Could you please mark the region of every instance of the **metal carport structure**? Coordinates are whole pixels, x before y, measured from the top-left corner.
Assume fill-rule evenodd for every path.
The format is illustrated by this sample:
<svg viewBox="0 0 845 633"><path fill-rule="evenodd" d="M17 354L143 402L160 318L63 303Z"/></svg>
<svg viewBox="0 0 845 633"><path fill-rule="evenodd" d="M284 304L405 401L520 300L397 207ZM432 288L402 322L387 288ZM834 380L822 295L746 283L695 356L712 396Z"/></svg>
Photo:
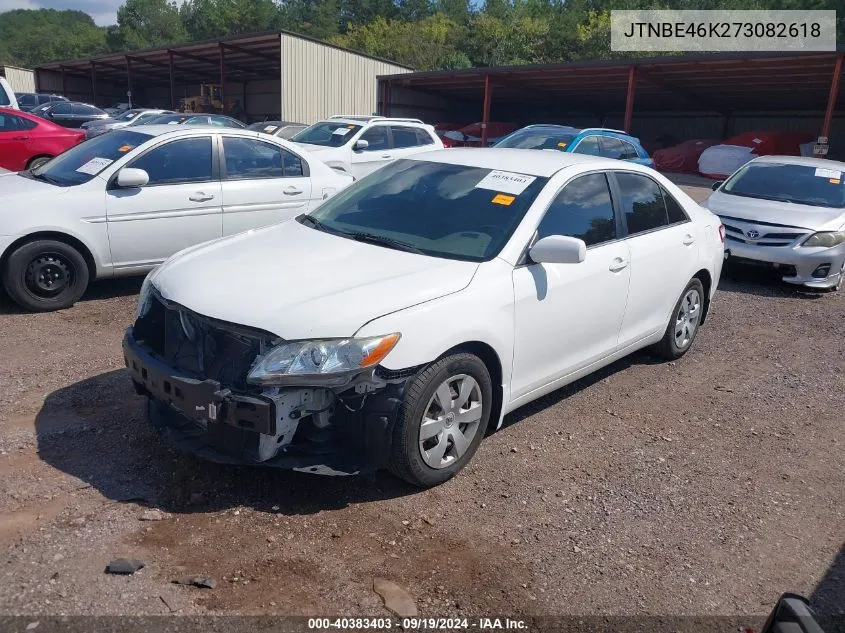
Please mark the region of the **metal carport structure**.
<svg viewBox="0 0 845 633"><path fill-rule="evenodd" d="M844 48L835 52L744 53L679 55L623 60L590 61L559 64L484 68L416 73L379 77L381 114L423 117L430 121L451 121L458 117L487 124L493 114L498 121L537 122L560 122L586 118L585 125L610 125L634 132L656 126L642 124L647 119L709 118L709 130L723 138L736 126L737 121L802 119L813 133L830 137L834 120L841 118L842 82ZM836 134L842 138L843 126L837 125Z"/></svg>
<svg viewBox="0 0 845 633"><path fill-rule="evenodd" d="M312 118L334 113L333 109L355 111L368 105L363 115L376 110L376 75L395 74L410 71L405 67L293 33L275 31L162 47L113 53L91 58L53 62L38 66L35 77L37 90L58 92L72 99L86 101L102 106L127 99L127 92L132 92L132 101L145 106L175 109L180 98L197 92L201 83L214 83L220 86L224 104L236 100L256 118L285 116L294 120L313 110ZM324 79L318 70L337 66L343 70L343 76L335 78L336 91L323 95L323 102L300 106L290 101L315 88L310 82Z"/></svg>

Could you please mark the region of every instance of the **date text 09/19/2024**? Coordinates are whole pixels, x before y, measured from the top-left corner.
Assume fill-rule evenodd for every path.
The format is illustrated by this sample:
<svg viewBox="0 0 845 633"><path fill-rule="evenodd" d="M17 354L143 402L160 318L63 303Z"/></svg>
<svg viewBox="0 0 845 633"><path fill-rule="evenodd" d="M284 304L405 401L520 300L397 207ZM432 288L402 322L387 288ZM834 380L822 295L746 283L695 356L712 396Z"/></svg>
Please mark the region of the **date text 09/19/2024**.
<svg viewBox="0 0 845 633"><path fill-rule="evenodd" d="M458 618L407 617L395 620L391 618L347 618L308 618L308 629L315 631L348 630L388 630L395 627L408 631L465 630L491 631L504 630L528 630L528 625L524 620L518 619L490 617L466 618Z"/></svg>

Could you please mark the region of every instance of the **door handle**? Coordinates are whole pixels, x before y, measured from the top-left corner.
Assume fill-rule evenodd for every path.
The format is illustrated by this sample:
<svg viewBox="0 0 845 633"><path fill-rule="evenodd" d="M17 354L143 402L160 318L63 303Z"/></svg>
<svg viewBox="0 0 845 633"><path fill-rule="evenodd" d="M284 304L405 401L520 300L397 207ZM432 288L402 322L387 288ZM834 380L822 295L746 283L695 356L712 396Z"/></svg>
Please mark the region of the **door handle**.
<svg viewBox="0 0 845 633"><path fill-rule="evenodd" d="M683 240L683 244L688 246L694 243L695 240L693 236L689 234L686 234Z"/></svg>
<svg viewBox="0 0 845 633"><path fill-rule="evenodd" d="M28 140L29 137L25 136L19 136L15 137L12 137L12 140L20 141L24 140Z"/></svg>
<svg viewBox="0 0 845 633"><path fill-rule="evenodd" d="M283 194L286 195L297 195L302 193L302 190L297 188L293 186L289 186L283 190Z"/></svg>
<svg viewBox="0 0 845 633"><path fill-rule="evenodd" d="M393 156L389 154L384 154L380 156L383 158L390 158Z"/></svg>
<svg viewBox="0 0 845 633"><path fill-rule="evenodd" d="M608 269L612 272L618 272L622 270L628 266L629 262L628 260L618 257L613 259Z"/></svg>
<svg viewBox="0 0 845 633"><path fill-rule="evenodd" d="M197 192L189 197L190 200L196 202L202 202L212 200L214 197L214 195L203 193L205 192Z"/></svg>

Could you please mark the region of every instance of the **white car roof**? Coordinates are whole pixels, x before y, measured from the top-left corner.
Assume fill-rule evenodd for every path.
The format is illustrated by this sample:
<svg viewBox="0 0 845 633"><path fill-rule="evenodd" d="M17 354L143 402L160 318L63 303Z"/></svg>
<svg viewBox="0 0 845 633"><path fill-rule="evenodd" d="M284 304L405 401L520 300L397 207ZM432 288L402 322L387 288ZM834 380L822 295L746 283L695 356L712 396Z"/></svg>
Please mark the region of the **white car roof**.
<svg viewBox="0 0 845 633"><path fill-rule="evenodd" d="M810 157L767 155L756 158L753 162L769 162L792 165L798 165L810 167L833 169L841 171L845 171L845 162Z"/></svg>
<svg viewBox="0 0 845 633"><path fill-rule="evenodd" d="M646 171L641 166L613 159L556 151L541 151L530 149L491 148L452 148L425 152L409 157L409 160L429 161L500 170L543 177L549 177L564 168L577 165L592 165L599 169L622 169L638 171Z"/></svg>
<svg viewBox="0 0 845 633"><path fill-rule="evenodd" d="M153 124L151 125L142 125L132 126L131 131L139 132L145 134L155 137L170 133L177 134L183 134L215 132L225 132L228 134L241 134L247 136L255 137L259 134L257 131L244 128L231 128L219 126L205 125L165 124Z"/></svg>

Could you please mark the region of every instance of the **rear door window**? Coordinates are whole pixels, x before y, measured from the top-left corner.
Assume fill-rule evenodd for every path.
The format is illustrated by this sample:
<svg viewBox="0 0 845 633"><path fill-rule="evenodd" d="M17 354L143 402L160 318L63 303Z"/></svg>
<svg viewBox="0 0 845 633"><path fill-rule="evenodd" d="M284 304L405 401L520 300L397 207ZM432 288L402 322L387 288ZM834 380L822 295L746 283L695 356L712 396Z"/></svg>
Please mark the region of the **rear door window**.
<svg viewBox="0 0 845 633"><path fill-rule="evenodd" d="M416 127L417 140L417 144L421 146L426 145L434 144L434 140L431 134L425 130Z"/></svg>
<svg viewBox="0 0 845 633"><path fill-rule="evenodd" d="M0 106L5 106L10 105L11 101L9 96L2 85L0 85Z"/></svg>
<svg viewBox="0 0 845 633"><path fill-rule="evenodd" d="M51 108L50 112L55 115L70 115L72 112L72 107L70 103L66 103L62 102L57 104Z"/></svg>
<svg viewBox="0 0 845 633"><path fill-rule="evenodd" d="M628 232L630 236L658 229L668 225L668 217L661 187L652 179L640 174L617 172L616 177L622 198L622 204L627 224Z"/></svg>
<svg viewBox="0 0 845 633"><path fill-rule="evenodd" d="M636 148L630 143L626 141L619 139L619 140L622 145L623 149L623 153L621 157L622 160L631 160L636 159L640 157L638 152Z"/></svg>
<svg viewBox="0 0 845 633"><path fill-rule="evenodd" d="M420 144L417 136L417 132L416 128L396 126L391 126L391 130L393 137L393 148L398 149L414 147L418 146Z"/></svg>

